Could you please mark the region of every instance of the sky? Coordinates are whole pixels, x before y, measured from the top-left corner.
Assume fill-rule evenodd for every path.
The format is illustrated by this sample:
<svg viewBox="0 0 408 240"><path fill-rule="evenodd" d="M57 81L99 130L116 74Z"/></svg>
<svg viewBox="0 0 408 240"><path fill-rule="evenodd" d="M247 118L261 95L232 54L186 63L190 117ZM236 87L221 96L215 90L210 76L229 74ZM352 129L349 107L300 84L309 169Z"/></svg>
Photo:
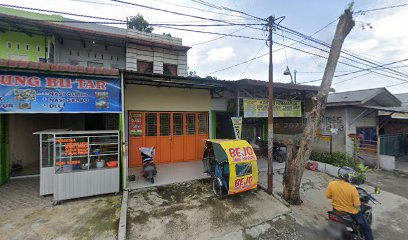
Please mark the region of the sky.
<svg viewBox="0 0 408 240"><path fill-rule="evenodd" d="M350 65L338 64L335 75L346 75L334 78L332 86L337 92L380 87L385 87L394 94L408 92L408 83L404 84L404 80L408 81L408 62L400 60L408 59L408 34L405 26L408 21L408 6L358 14L358 10L365 10L408 3L408 0L355 0L354 7L356 25L346 39L342 50L380 65L397 61L401 62L386 66L407 75L407 77L397 76L389 72L379 71L366 71L350 74L348 72L371 67L370 63L364 62L370 66L350 61L350 56L342 54L340 61ZM171 33L173 37L183 38L183 44L192 47L188 52L188 68L202 77L209 75L225 80L249 79L268 80L268 55L240 65L249 59L268 53L268 47L265 41L182 31L172 29L155 27L154 33ZM351 0L210 0L204 2L241 11L263 19L270 16L285 17L281 25L309 36L340 16ZM0 3L45 9L124 20L140 12L149 23L206 24L215 24L204 20L146 9L106 0L0 0ZM296 70L296 79L298 83L306 82L310 85L319 85L321 81L312 81L321 79L326 63L326 59L274 44L272 49L276 50L273 54L274 82L291 82L290 76L282 74L288 66L292 73ZM125 1L207 18L226 20L239 23L264 23L257 20L250 20L243 14L226 10L221 10L200 4L193 0L123 0ZM253 29L242 26L212 26L210 27L184 27L196 30L228 34L232 32L237 35L266 39L267 33L259 29ZM293 44L299 37L276 29L273 35L274 41L316 54L327 57L329 53L300 44ZM312 37L331 44L337 22L335 22ZM87 19L64 15L67 17L82 20ZM315 45L320 48L329 50L323 46ZM375 72L384 74L392 77L383 76ZM309 40L303 43L312 44ZM362 61L354 58L355 61Z"/></svg>

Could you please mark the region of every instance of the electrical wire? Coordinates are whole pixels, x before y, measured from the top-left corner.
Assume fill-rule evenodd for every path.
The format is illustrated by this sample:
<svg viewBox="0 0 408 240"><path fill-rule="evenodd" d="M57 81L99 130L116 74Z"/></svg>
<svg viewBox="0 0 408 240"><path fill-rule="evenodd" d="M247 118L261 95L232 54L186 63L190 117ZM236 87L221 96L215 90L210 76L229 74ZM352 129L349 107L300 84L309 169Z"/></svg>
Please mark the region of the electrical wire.
<svg viewBox="0 0 408 240"><path fill-rule="evenodd" d="M210 39L210 40L198 43L192 44L190 45L191 47L204 44L211 42L227 37L228 36L222 36L212 39ZM247 28L247 26L244 27L239 29L235 31L228 33L229 34L233 34L243 30Z"/></svg>
<svg viewBox="0 0 408 240"><path fill-rule="evenodd" d="M192 9L203 12L208 12L208 10L203 9L190 6L187 6L173 3L160 0L150 0L153 1L158 2L170 5L188 9ZM87 3L102 5L110 6L123 7L127 7L125 6L120 4L116 4L103 2L99 2L88 0L69 0L71 1ZM230 16L229 14L218 12L214 12L214 11L211 13L224 16ZM240 16L236 16L241 18L239 19L242 20L252 20L252 18L247 18ZM132 7L136 8L135 6Z"/></svg>
<svg viewBox="0 0 408 240"><path fill-rule="evenodd" d="M112 2L116 2L124 4L129 5L135 6L151 10L163 12L177 15L182 16L194 18L204 20L208 20L217 22L230 23L231 23L230 21L218 19L202 17L184 13L158 8L140 4L129 2L124 1L120 0L111 0Z"/></svg>
<svg viewBox="0 0 408 240"><path fill-rule="evenodd" d="M357 14L362 13L364 13L376 11L385 10L395 8L401 7L408 6L408 3L405 3L403 4L388 6L377 8L365 10L360 10L356 12Z"/></svg>

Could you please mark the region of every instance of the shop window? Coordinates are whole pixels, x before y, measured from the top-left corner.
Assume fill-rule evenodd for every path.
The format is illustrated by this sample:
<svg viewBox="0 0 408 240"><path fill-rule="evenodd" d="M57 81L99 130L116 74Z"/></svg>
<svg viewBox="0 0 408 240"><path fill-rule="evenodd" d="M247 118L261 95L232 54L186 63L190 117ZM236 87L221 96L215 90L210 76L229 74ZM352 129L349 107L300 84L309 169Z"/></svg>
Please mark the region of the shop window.
<svg viewBox="0 0 408 240"><path fill-rule="evenodd" d="M146 131L146 136L157 136L157 113L146 113L145 118Z"/></svg>
<svg viewBox="0 0 408 240"><path fill-rule="evenodd" d="M208 114L206 113L198 113L198 122L199 134L208 134Z"/></svg>
<svg viewBox="0 0 408 240"><path fill-rule="evenodd" d="M184 135L183 117L183 113L174 113L173 116L173 135L179 136Z"/></svg>
<svg viewBox="0 0 408 240"><path fill-rule="evenodd" d="M12 48L12 43L11 42L7 42L7 48Z"/></svg>
<svg viewBox="0 0 408 240"><path fill-rule="evenodd" d="M153 73L153 62L143 61L139 61L138 59L137 64L137 72L142 73Z"/></svg>
<svg viewBox="0 0 408 240"><path fill-rule="evenodd" d="M28 42L26 45L26 50L30 50L30 44Z"/></svg>
<svg viewBox="0 0 408 240"><path fill-rule="evenodd" d="M103 67L103 63L96 62L92 62L88 61L87 64L88 67Z"/></svg>
<svg viewBox="0 0 408 240"><path fill-rule="evenodd" d="M177 76L177 65L171 64L163 64L163 73L164 75Z"/></svg>
<svg viewBox="0 0 408 240"><path fill-rule="evenodd" d="M186 127L187 135L192 135L196 134L196 118L195 113L187 113L186 116Z"/></svg>
<svg viewBox="0 0 408 240"><path fill-rule="evenodd" d="M236 164L235 169L236 167L236 176L239 177L245 176L247 175L251 175L252 173L252 164L248 163L250 164Z"/></svg>
<svg viewBox="0 0 408 240"><path fill-rule="evenodd" d="M160 136L170 136L170 113L161 113L160 116Z"/></svg>

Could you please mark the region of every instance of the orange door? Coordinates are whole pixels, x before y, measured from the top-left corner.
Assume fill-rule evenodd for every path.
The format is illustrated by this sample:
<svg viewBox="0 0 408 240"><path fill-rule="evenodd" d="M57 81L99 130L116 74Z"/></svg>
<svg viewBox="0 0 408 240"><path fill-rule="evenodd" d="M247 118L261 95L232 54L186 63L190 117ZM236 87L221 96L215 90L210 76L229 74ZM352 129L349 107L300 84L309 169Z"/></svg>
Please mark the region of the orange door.
<svg viewBox="0 0 408 240"><path fill-rule="evenodd" d="M167 163L171 162L172 137L171 134L171 114L169 113L159 113L159 127L160 125L159 131L160 133L158 143L156 150L156 153L158 157L158 161L156 162L163 163Z"/></svg>
<svg viewBox="0 0 408 240"><path fill-rule="evenodd" d="M185 117L186 119L186 134L184 138L184 161L189 161L196 160L196 113L186 113Z"/></svg>
<svg viewBox="0 0 408 240"><path fill-rule="evenodd" d="M156 155L153 160L159 164L186 161L202 160L205 141L208 137L208 113L204 112L141 112L129 111L129 166L134 167L142 165L141 157L139 147L156 147Z"/></svg>
<svg viewBox="0 0 408 240"><path fill-rule="evenodd" d="M172 153L172 162L177 162L184 161L184 136L185 130L184 117L185 113L173 113L173 120L172 124L173 128Z"/></svg>

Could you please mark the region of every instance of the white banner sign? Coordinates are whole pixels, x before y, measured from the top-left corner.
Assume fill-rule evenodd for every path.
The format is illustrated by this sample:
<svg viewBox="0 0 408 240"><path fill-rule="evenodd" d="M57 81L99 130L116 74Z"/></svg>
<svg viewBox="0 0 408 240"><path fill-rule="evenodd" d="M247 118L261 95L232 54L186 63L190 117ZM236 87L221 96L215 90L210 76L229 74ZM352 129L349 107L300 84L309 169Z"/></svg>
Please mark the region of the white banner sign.
<svg viewBox="0 0 408 240"><path fill-rule="evenodd" d="M242 122L242 117L231 117L232 122L235 135L236 140L237 139L241 139Z"/></svg>

